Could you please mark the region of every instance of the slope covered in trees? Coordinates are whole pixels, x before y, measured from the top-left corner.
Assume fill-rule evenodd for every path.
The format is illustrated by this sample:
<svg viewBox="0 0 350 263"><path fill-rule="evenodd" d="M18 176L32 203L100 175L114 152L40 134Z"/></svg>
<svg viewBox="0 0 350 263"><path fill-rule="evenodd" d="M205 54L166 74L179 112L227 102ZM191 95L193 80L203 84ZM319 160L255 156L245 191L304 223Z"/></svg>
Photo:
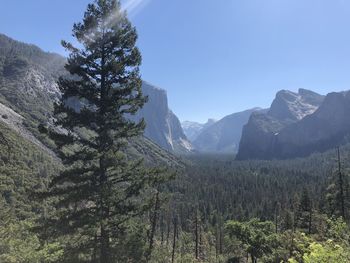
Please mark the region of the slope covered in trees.
<svg viewBox="0 0 350 263"><path fill-rule="evenodd" d="M346 146L340 150L340 171L342 175L342 184L340 184L337 151L333 150L323 154L317 154L308 158L282 161L235 161L233 156L202 155L193 157L185 172L169 185L170 202L164 206L159 218L158 238L159 250L154 262L348 262L350 258L348 253L349 245L349 200L348 170L350 146ZM345 215L342 214L342 199L345 205ZM174 251L175 261L170 260ZM341 188L345 194L340 195Z"/></svg>
<svg viewBox="0 0 350 263"><path fill-rule="evenodd" d="M36 201L33 195L35 191L46 188L50 177L60 169L60 164L41 148L26 140L18 134L0 122L0 225L0 262L52 262L57 259L60 254L60 249L55 242L46 245L42 243L42 239L32 230L34 223L38 216L46 213L47 209L47 204Z"/></svg>
<svg viewBox="0 0 350 263"><path fill-rule="evenodd" d="M347 219L341 220L337 152L333 150L323 154L319 154L303 159L279 161L270 161L236 162L233 156L202 155L190 157L184 171L171 182L161 188L158 205L153 207L148 214L129 221L124 241L118 247L124 262L250 262L254 261L265 262L348 262L349 238ZM34 186L41 187L47 183L47 177L57 171L59 166L34 145L24 140L2 124L1 129L2 138L1 159L6 165L2 166L2 191L2 218L0 230L3 234L0 242L2 262L38 262L44 258L48 262L71 262L63 257L67 240L49 241L30 229L45 210L36 202L27 202ZM347 184L350 147L343 147L340 152L342 173L344 177L344 192L349 193ZM150 242L150 233L153 233L152 257L148 258ZM345 211L349 211L349 200L347 195L345 201ZM6 145L10 145L11 151L7 150Z"/></svg>

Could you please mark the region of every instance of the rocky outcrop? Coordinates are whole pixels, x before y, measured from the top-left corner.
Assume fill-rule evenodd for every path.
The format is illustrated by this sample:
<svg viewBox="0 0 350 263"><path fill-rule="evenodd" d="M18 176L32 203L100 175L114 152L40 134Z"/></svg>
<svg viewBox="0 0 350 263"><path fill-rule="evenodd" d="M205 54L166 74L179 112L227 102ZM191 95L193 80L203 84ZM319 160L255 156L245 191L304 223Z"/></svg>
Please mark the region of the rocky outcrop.
<svg viewBox="0 0 350 263"><path fill-rule="evenodd" d="M55 158L55 154L31 133L23 124L23 117L11 109L0 103L0 122L1 122L7 125L12 130L17 133L25 139L31 142L52 157Z"/></svg>
<svg viewBox="0 0 350 263"><path fill-rule="evenodd" d="M275 155L276 158L280 158L303 157L315 152L322 152L342 144L349 142L350 130L350 92L342 92L338 93L329 93L322 104L314 113L291 125L285 128L276 136Z"/></svg>
<svg viewBox="0 0 350 263"><path fill-rule="evenodd" d="M52 110L52 102L60 94L56 83L57 77L63 73L63 67L66 59L56 54L44 52L39 48L33 45L30 45L19 42L0 34L0 102L16 111L28 119L36 121L44 121Z"/></svg>
<svg viewBox="0 0 350 263"><path fill-rule="evenodd" d="M236 159L240 160L251 159L269 159L266 157L271 156L271 152L275 141L275 137L286 125L286 123L278 120L277 119L266 114L256 113L258 114L252 114L247 124L243 127L242 136L239 145L239 150Z"/></svg>
<svg viewBox="0 0 350 263"><path fill-rule="evenodd" d="M269 112L268 110L268 115L277 119L281 121L297 121L302 119L306 116L312 114L321 104L325 96L323 96L311 91L303 89L299 89L298 93L296 93L286 90L279 91L276 95L276 97L272 103Z"/></svg>
<svg viewBox="0 0 350 263"><path fill-rule="evenodd" d="M265 114L253 114L246 125L244 126L241 139L238 153L236 158L240 160L249 159L261 159L284 158L293 155L283 154L286 150L279 144L279 139L287 128L293 129L293 125L300 122L312 115L316 112L324 100L325 97L309 90L301 89L296 93L285 90L278 92L275 99L272 104L270 110Z"/></svg>
<svg viewBox="0 0 350 263"><path fill-rule="evenodd" d="M169 109L167 95L165 90L156 87L146 82L143 82L142 88L144 95L148 96L148 102L144 106L137 114L135 118L138 119L144 118L146 123L145 136L166 150L173 151L180 153L184 153L192 151L192 145L188 140L182 129L180 122L175 114Z"/></svg>

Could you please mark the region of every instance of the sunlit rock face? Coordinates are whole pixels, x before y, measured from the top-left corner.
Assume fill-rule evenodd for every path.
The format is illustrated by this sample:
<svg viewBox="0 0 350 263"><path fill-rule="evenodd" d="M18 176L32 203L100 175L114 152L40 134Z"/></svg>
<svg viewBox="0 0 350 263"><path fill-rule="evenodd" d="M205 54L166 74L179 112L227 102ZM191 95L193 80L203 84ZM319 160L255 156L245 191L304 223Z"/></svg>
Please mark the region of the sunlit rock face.
<svg viewBox="0 0 350 263"><path fill-rule="evenodd" d="M169 109L167 95L165 90L156 87L146 82L143 82L142 87L143 94L148 96L148 101L135 117L137 119L144 118L146 123L145 136L166 150L173 151L179 153L184 153L191 152L193 147L184 133L179 120L175 114Z"/></svg>
<svg viewBox="0 0 350 263"><path fill-rule="evenodd" d="M286 90L279 91L276 95L276 97L271 105L268 115L274 117L279 120L284 121L290 120L291 121L297 121L302 119L306 116L311 114L316 111L321 104L325 96L323 96L311 91L303 89L299 89L298 93L296 93Z"/></svg>
<svg viewBox="0 0 350 263"><path fill-rule="evenodd" d="M269 111L265 114L253 114L243 129L242 136L240 143L237 159L241 160L250 159L279 159L303 156L307 155L315 151L322 150L329 146L322 147L310 145L311 141L315 138L310 129L311 134L302 134L302 131L309 129L307 124L309 119L313 119L327 102L328 98L308 90L301 89L296 93L285 90L278 92L273 102ZM322 130L329 128L319 124L317 127Z"/></svg>

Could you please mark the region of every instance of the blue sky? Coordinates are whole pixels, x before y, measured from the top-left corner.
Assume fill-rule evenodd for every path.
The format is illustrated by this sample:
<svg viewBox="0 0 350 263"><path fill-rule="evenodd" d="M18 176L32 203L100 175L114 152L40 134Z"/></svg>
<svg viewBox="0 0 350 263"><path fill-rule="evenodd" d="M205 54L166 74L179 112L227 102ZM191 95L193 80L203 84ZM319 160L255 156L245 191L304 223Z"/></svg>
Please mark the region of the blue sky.
<svg viewBox="0 0 350 263"><path fill-rule="evenodd" d="M139 35L138 45L143 55L142 75L145 80L167 90L170 107L181 120L191 120L203 122L210 118L218 119L228 114L257 106L268 107L273 99L276 92L281 89L290 89L307 88L324 94L328 92L350 89L350 1L342 0L161 0L133 0L129 3L130 19L137 28ZM71 40L71 30L73 22L80 21L89 0L0 0L0 32L22 41L36 44L46 51L64 54L64 50L60 46L60 39Z"/></svg>

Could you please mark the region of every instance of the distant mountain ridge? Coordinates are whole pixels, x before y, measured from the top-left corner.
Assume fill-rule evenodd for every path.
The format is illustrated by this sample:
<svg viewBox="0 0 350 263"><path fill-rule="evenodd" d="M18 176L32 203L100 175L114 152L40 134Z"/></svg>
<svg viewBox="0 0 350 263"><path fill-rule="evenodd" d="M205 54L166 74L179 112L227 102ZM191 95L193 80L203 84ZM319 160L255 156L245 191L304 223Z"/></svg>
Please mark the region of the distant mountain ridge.
<svg viewBox="0 0 350 263"><path fill-rule="evenodd" d="M322 152L337 146L348 142L350 134L350 92L334 92L323 96L308 90L300 90L297 94L289 91L282 91L277 94L269 112L266 114L253 114L244 128L237 159L241 160L250 159L283 159L307 156L315 152Z"/></svg>
<svg viewBox="0 0 350 263"><path fill-rule="evenodd" d="M60 94L56 83L58 76L65 74L64 66L66 59L58 54L44 52L38 46L18 42L0 33L0 103L10 108L22 116L26 127L38 137L41 135L37 132L37 125L48 121L53 110L53 102L58 98ZM144 117L147 125L145 131L145 135L157 144L168 151L177 152L190 152L192 147L183 132L179 121L175 115L169 110L167 99L166 92L147 83L143 83L143 90L145 94L149 96L149 101L138 115L137 118ZM80 103L74 100L70 103ZM77 104L73 107L80 107Z"/></svg>
<svg viewBox="0 0 350 263"><path fill-rule="evenodd" d="M196 139L201 132L212 125L217 121L213 119L207 119L209 120L205 123L201 123L189 121L185 121L181 123L183 130L188 139L192 142Z"/></svg>
<svg viewBox="0 0 350 263"><path fill-rule="evenodd" d="M144 82L142 88L149 101L141 111L136 115L135 119L145 118L147 124L145 132L145 136L167 151L181 153L188 153L193 151L221 153L237 153L237 159L241 160L252 159L282 159L306 156L314 152L324 151L349 141L350 133L350 97L349 92L333 92L324 96L309 90L301 89L296 92L285 90L279 91L268 110L262 110L254 109L230 115L216 122L212 120L205 124L201 124L190 122L181 123L173 112L169 109L166 91ZM52 103L60 95L56 83L58 76L64 74L65 58L57 54L45 52L35 46L16 41L0 33L0 101L3 112L11 113L23 122L21 125L15 125L16 129L22 129L22 133L29 139L33 136L41 142L45 142L37 130L38 123L46 122L51 118L50 114L53 110ZM0 118L1 122L10 125L6 116ZM186 133L191 138L192 143L188 140Z"/></svg>
<svg viewBox="0 0 350 263"><path fill-rule="evenodd" d="M194 147L197 151L201 152L222 153L237 153L239 144L241 138L242 130L243 126L247 123L251 114L258 111L265 111L260 108L251 109L229 115L216 122L209 127L203 130L193 142Z"/></svg>

